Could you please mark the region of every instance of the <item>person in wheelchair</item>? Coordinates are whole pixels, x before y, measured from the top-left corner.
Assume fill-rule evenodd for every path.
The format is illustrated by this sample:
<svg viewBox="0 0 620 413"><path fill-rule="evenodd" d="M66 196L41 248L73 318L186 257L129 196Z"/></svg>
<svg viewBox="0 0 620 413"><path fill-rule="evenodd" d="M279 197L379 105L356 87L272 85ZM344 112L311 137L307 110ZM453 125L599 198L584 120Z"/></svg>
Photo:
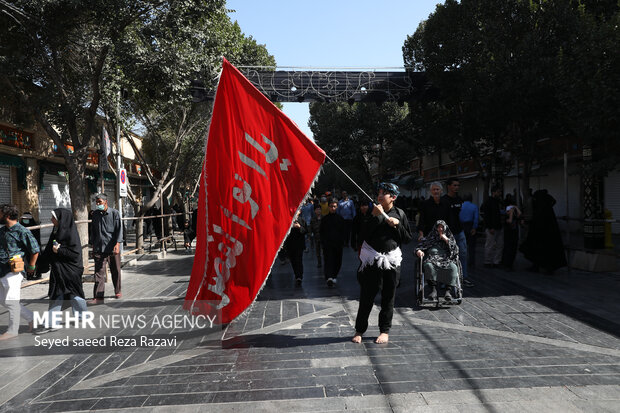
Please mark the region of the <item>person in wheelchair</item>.
<svg viewBox="0 0 620 413"><path fill-rule="evenodd" d="M442 220L438 220L426 237L420 240L416 248L415 253L419 258L424 260L423 267L424 277L431 288L431 292L428 297L433 300L437 300L437 282L446 285L446 290L444 298L447 302L452 300L451 287L459 287L459 275L461 272L459 256L459 250L455 238L446 223Z"/></svg>

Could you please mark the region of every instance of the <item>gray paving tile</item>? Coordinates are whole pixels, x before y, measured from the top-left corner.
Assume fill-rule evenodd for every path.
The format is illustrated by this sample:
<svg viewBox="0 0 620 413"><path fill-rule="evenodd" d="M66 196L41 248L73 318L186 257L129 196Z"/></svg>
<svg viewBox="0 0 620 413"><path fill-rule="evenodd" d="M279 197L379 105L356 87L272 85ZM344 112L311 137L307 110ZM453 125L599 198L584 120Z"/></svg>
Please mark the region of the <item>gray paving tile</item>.
<svg viewBox="0 0 620 413"><path fill-rule="evenodd" d="M97 410L103 410L108 409L112 410L117 409L125 409L135 407L141 407L145 402L148 398L148 396L125 396L116 398L115 397L99 399L90 409Z"/></svg>
<svg viewBox="0 0 620 413"><path fill-rule="evenodd" d="M98 401L98 399L83 399L81 400L75 400L58 402L54 402L48 405L48 407L43 411L48 412L65 412L71 410L91 410ZM28 406L29 411L31 406Z"/></svg>
<svg viewBox="0 0 620 413"><path fill-rule="evenodd" d="M597 400L620 400L620 385L603 385L601 386L569 386L567 389L576 395L580 398L584 399Z"/></svg>
<svg viewBox="0 0 620 413"><path fill-rule="evenodd" d="M620 401L614 400L577 400L570 402L575 406L575 410L584 412L586 411L590 413L615 413L620 411Z"/></svg>
<svg viewBox="0 0 620 413"><path fill-rule="evenodd" d="M214 399L216 393L206 393L190 392L192 393L178 394L156 395L148 396L140 406L169 406L191 404L211 403Z"/></svg>
<svg viewBox="0 0 620 413"><path fill-rule="evenodd" d="M383 395L383 390L380 384L376 383L372 384L371 383L367 384L340 385L332 386L324 386L326 397L347 397L356 396L379 395Z"/></svg>
<svg viewBox="0 0 620 413"><path fill-rule="evenodd" d="M304 399L305 398L316 398L325 397L324 387L304 387L302 388L278 389L263 389L254 391L234 392L224 392L216 393L213 402L217 403L232 402L240 402L268 400Z"/></svg>

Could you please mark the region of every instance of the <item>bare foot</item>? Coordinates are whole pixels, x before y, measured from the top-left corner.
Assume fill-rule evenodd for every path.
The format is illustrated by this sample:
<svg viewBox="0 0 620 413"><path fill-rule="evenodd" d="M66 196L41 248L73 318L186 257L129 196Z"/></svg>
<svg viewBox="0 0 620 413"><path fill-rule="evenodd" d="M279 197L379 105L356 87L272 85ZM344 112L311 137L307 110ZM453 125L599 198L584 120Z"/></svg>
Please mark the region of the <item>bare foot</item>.
<svg viewBox="0 0 620 413"><path fill-rule="evenodd" d="M375 342L378 344L388 343L388 334L386 333L381 333L377 338Z"/></svg>
<svg viewBox="0 0 620 413"><path fill-rule="evenodd" d="M0 336L0 340L5 340L17 337L17 334L11 334L7 332L1 335Z"/></svg>
<svg viewBox="0 0 620 413"><path fill-rule="evenodd" d="M362 339L362 335L358 333L356 333L352 339L352 342L357 343L361 343Z"/></svg>

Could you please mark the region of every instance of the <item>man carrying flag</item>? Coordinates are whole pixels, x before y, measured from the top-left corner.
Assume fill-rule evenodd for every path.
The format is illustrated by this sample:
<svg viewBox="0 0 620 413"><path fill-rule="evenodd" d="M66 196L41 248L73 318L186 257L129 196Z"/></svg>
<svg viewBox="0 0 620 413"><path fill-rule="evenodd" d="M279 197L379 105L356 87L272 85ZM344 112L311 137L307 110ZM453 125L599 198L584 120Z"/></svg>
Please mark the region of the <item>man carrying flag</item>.
<svg viewBox="0 0 620 413"><path fill-rule="evenodd" d="M265 97L234 67L224 59L222 71L215 100L202 171L198 210L196 254L184 306L194 314L214 315L218 324L228 323L240 314L253 302L263 285L300 205L310 189L325 158L325 153L299 130L297 126Z"/></svg>
<svg viewBox="0 0 620 413"><path fill-rule="evenodd" d="M394 202L399 194L399 188L393 183L379 183L377 202L372 211L372 217L367 222L361 233L364 239L359 256L361 263L357 275L361 288L359 305L355 327L356 331L352 341L356 343L361 343L362 337L368 326L368 319L374 303L375 296L381 290L381 309L379 315L379 324L380 334L375 342L380 344L388 342L388 335L391 327L394 308L395 290L399 283L402 258L401 245L409 242L413 238L405 212L394 206Z"/></svg>

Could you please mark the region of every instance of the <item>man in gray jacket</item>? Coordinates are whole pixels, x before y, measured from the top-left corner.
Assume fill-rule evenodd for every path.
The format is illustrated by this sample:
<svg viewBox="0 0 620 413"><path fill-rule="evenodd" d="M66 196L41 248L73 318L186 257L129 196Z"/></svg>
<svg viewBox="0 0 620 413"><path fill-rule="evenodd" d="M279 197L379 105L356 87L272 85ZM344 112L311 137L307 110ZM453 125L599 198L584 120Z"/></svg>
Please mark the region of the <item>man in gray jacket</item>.
<svg viewBox="0 0 620 413"><path fill-rule="evenodd" d="M92 221L90 239L92 244L95 267L94 299L89 302L89 304L98 304L103 303L104 298L106 275L106 269L109 263L116 299L121 298L121 271L120 248L123 238L122 225L119 212L115 209L108 206L107 195L101 193L96 196L96 209L92 215Z"/></svg>

